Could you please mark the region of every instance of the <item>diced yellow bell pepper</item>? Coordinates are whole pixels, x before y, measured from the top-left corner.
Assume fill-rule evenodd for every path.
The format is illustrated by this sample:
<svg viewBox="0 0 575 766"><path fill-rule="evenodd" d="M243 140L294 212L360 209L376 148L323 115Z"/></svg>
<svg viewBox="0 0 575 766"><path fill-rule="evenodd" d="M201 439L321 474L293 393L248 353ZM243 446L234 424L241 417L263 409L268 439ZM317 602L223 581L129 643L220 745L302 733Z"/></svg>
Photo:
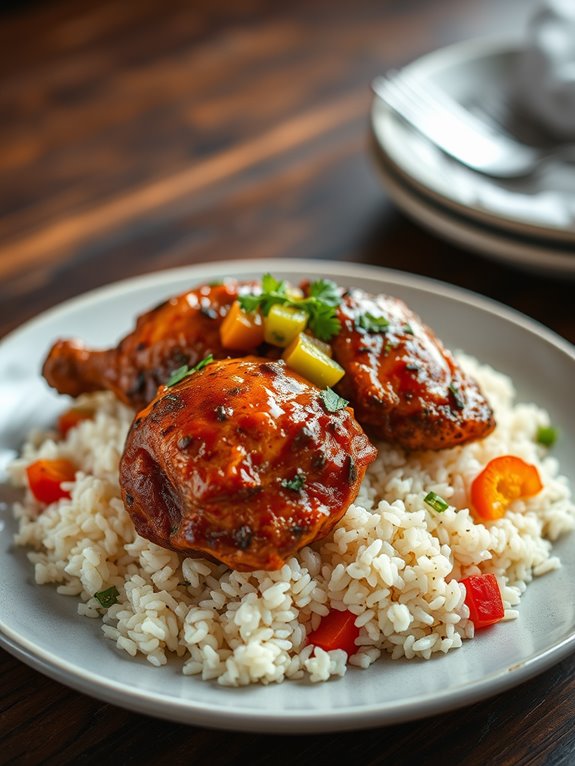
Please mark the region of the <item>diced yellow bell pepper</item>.
<svg viewBox="0 0 575 766"><path fill-rule="evenodd" d="M226 348L231 350L250 351L254 349L262 343L264 339L264 334L263 321L259 312L247 313L243 311L238 301L235 301L223 321L220 327L220 338L222 345Z"/></svg>
<svg viewBox="0 0 575 766"><path fill-rule="evenodd" d="M285 350L282 356L286 363L290 368L321 388L334 386L343 376L345 372L343 368L321 350L306 334L300 333Z"/></svg>
<svg viewBox="0 0 575 766"><path fill-rule="evenodd" d="M308 315L305 311L275 303L270 309L269 313L264 319L264 338L267 343L281 347L287 347L299 333L303 331L307 323Z"/></svg>
<svg viewBox="0 0 575 766"><path fill-rule="evenodd" d="M287 284L286 287L286 293L290 300L295 301L303 299L305 297L303 291L298 287Z"/></svg>
<svg viewBox="0 0 575 766"><path fill-rule="evenodd" d="M317 337L306 332L306 338L313 343L325 354L330 358L333 356L333 352L332 348L330 344L319 339Z"/></svg>

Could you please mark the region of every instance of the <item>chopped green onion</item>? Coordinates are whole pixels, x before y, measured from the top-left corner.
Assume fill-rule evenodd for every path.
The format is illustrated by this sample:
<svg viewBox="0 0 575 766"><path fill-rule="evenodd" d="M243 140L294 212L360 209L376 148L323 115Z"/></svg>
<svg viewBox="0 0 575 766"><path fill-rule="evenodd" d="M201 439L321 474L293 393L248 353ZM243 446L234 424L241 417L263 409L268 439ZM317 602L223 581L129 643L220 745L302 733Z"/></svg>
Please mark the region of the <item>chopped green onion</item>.
<svg viewBox="0 0 575 766"><path fill-rule="evenodd" d="M541 426L537 429L536 438L537 443L543 446L550 447L554 445L557 439L558 435L557 429L552 426Z"/></svg>
<svg viewBox="0 0 575 766"><path fill-rule="evenodd" d="M326 409L330 412L334 413L346 407L349 401L341 397L331 388L328 387L320 392L320 396Z"/></svg>
<svg viewBox="0 0 575 766"><path fill-rule="evenodd" d="M119 592L115 585L105 590L94 593L95 598L99 601L102 607L107 608L117 603Z"/></svg>
<svg viewBox="0 0 575 766"><path fill-rule="evenodd" d="M448 509L449 505L443 498L432 491L431 491L425 496L424 501L425 503L436 512L441 513Z"/></svg>

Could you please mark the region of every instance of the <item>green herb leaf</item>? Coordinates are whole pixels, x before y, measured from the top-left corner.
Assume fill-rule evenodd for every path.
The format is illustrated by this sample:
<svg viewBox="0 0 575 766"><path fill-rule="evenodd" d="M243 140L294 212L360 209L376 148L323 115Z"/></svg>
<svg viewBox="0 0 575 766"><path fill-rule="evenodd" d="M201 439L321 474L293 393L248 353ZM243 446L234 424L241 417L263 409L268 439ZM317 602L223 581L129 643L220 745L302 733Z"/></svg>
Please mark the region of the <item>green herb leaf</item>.
<svg viewBox="0 0 575 766"><path fill-rule="evenodd" d="M95 598L99 601L102 607L107 608L117 603L119 594L119 592L115 585L105 590L100 591L94 594Z"/></svg>
<svg viewBox="0 0 575 766"><path fill-rule="evenodd" d="M338 306L341 302L341 298L339 293L339 289L336 283L328 279L321 279L311 283L309 287L309 295L331 306Z"/></svg>
<svg viewBox="0 0 575 766"><path fill-rule="evenodd" d="M378 317L368 312L363 313L356 320L356 327L364 330L369 333L379 333L384 332L389 326L389 321L384 317Z"/></svg>
<svg viewBox="0 0 575 766"><path fill-rule="evenodd" d="M550 447L554 445L558 437L558 433L557 429L552 426L541 426L537 429L536 438L536 442L541 445L546 447Z"/></svg>
<svg viewBox="0 0 575 766"><path fill-rule="evenodd" d="M184 365L173 372L166 383L166 387L171 387L182 381L185 378L194 373L199 371L215 360L212 354L209 354L197 363L197 364L190 368L186 365Z"/></svg>
<svg viewBox="0 0 575 766"><path fill-rule="evenodd" d="M310 318L308 324L309 327L315 336L322 341L328 341L334 336L338 334L341 328L341 324L335 313L335 307L321 302L313 297L300 302L306 304L302 306L308 313Z"/></svg>
<svg viewBox="0 0 575 766"><path fill-rule="evenodd" d="M306 477L304 473L298 469L297 473L295 475L292 479L283 479L281 482L281 486L285 488L290 490L299 492L303 487L305 483Z"/></svg>
<svg viewBox="0 0 575 766"><path fill-rule="evenodd" d="M349 401L341 397L329 387L320 392L320 396L326 409L330 412L336 412L346 407Z"/></svg>
<svg viewBox="0 0 575 766"><path fill-rule="evenodd" d="M405 323L402 328L404 333L406 334L413 335L415 334L413 329L409 323Z"/></svg>
<svg viewBox="0 0 575 766"><path fill-rule="evenodd" d="M425 503L436 512L441 513L448 509L449 505L443 498L432 491L431 491L425 496L424 501Z"/></svg>
<svg viewBox="0 0 575 766"><path fill-rule="evenodd" d="M167 388L177 384L179 382L189 373L188 365L184 365L172 372L172 373L166 384Z"/></svg>
<svg viewBox="0 0 575 766"><path fill-rule="evenodd" d="M260 310L264 316L268 315L272 306L278 304L284 305L305 311L309 317L309 327L319 340L327 341L339 332L341 324L336 315L336 307L340 301L337 285L329 280L318 280L310 284L310 294L307 298L299 299L291 299L287 293L285 281L279 281L269 274L265 274L262 278L262 292L258 295L243 295L238 298L241 308L248 313Z"/></svg>
<svg viewBox="0 0 575 766"><path fill-rule="evenodd" d="M273 293L271 292L285 293L285 282L276 279L269 273L265 273L262 278L262 293Z"/></svg>
<svg viewBox="0 0 575 766"><path fill-rule="evenodd" d="M254 295L248 294L246 295L242 295L238 297L238 301L242 310L247 313L251 313L255 312L259 308L261 300L261 295Z"/></svg>

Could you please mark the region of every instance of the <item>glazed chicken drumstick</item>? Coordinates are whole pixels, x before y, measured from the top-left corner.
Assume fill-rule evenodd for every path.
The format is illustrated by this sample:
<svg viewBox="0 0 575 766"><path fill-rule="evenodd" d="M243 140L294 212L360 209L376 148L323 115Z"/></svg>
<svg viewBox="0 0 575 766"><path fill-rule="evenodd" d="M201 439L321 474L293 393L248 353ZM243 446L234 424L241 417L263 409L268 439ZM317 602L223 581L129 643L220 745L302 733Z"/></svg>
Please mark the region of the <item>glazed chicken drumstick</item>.
<svg viewBox="0 0 575 766"><path fill-rule="evenodd" d="M347 407L333 412L325 407L322 391L288 369L284 362L247 357L213 362L172 387L163 386L155 399L136 417L128 436L120 466L120 481L124 503L139 534L164 547L180 551L199 551L239 570L277 569L300 548L327 535L355 499L366 469L377 453Z"/></svg>
<svg viewBox="0 0 575 766"><path fill-rule="evenodd" d="M173 371L184 365L192 366L210 353L217 359L235 355L222 347L219 334L221 321L242 289L246 290L255 283L238 283L233 279L220 284L204 285L167 300L138 318L135 329L121 341L117 347L99 351L87 348L75 340L59 340L51 349L44 363L43 374L49 384L63 394L74 396L98 390L111 390L120 400L136 409L142 408L154 397L159 386L165 383Z"/></svg>

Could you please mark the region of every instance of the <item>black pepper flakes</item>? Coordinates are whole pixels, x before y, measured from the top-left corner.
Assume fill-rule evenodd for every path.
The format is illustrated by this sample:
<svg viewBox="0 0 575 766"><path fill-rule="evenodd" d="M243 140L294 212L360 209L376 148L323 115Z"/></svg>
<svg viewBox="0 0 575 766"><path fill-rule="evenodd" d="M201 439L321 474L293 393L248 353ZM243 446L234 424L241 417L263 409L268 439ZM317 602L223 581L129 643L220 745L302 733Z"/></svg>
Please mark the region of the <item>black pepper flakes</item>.
<svg viewBox="0 0 575 766"><path fill-rule="evenodd" d="M351 456L348 456L347 461L347 479L349 484L354 484L357 480L358 475L357 472L357 468L355 463Z"/></svg>
<svg viewBox="0 0 575 766"><path fill-rule="evenodd" d="M321 451L317 451L311 459L311 464L313 468L318 469L323 469L326 464L327 460L325 453Z"/></svg>
<svg viewBox="0 0 575 766"><path fill-rule="evenodd" d="M222 405L218 405L215 409L216 420L219 422L224 422L233 415L233 409L229 407Z"/></svg>
<svg viewBox="0 0 575 766"><path fill-rule="evenodd" d="M454 408L458 410L463 410L465 406L465 402L461 393L455 384L451 383L448 387L449 392L451 399L451 403Z"/></svg>
<svg viewBox="0 0 575 766"><path fill-rule="evenodd" d="M253 536L253 531L249 525L241 525L238 529L234 530L232 536L237 547L241 550L245 550L250 547Z"/></svg>

